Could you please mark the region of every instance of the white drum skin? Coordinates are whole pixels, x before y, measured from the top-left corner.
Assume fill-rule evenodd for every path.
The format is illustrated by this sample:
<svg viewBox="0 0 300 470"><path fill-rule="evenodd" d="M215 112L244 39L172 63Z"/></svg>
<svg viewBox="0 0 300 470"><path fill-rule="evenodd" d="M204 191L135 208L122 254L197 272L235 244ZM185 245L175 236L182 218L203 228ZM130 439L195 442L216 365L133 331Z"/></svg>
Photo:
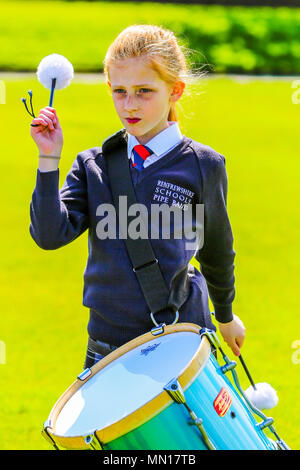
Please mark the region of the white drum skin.
<svg viewBox="0 0 300 470"><path fill-rule="evenodd" d="M163 336L159 336L127 352L109 364L99 371L76 391L65 404L57 417L55 428L55 434L67 437L90 434L97 430L105 428L125 417L145 404L161 393L164 386L172 379L179 376L195 355L201 343L201 336L191 331L182 331Z"/></svg>

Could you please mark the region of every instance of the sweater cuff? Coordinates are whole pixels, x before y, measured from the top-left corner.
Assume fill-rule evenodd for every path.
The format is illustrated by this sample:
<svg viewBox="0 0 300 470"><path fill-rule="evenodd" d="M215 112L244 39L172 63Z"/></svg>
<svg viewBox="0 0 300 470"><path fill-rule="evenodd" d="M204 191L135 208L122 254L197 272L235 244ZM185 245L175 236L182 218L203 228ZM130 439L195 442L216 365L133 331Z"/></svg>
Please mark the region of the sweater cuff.
<svg viewBox="0 0 300 470"><path fill-rule="evenodd" d="M227 323L233 320L232 304L226 306L214 305L215 315L216 320L221 323Z"/></svg>
<svg viewBox="0 0 300 470"><path fill-rule="evenodd" d="M43 172L42 172L38 169L37 168L36 190L40 196L45 197L57 195L59 191L59 169L51 171Z"/></svg>

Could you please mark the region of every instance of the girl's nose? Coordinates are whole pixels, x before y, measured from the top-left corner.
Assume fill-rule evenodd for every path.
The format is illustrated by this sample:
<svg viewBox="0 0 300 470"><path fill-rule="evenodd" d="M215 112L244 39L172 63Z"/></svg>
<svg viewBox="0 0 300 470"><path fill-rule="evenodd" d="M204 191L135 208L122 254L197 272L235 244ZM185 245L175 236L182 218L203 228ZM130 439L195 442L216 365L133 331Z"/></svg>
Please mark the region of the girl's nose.
<svg viewBox="0 0 300 470"><path fill-rule="evenodd" d="M137 102L135 96L130 96L128 95L126 99L124 107L125 111L129 112L130 111L137 110L138 108Z"/></svg>

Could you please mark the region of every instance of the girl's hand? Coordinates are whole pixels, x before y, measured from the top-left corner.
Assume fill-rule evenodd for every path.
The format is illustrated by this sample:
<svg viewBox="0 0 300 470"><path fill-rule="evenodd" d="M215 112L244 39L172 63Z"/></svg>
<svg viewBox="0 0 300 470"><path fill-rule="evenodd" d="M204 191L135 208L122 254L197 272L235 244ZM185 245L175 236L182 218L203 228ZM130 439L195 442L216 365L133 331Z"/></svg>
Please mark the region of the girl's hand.
<svg viewBox="0 0 300 470"><path fill-rule="evenodd" d="M218 322L219 330L224 340L228 345L236 356L240 356L240 349L244 343L245 335L245 328L242 322L238 316L234 315L233 321L226 323L222 323Z"/></svg>
<svg viewBox="0 0 300 470"><path fill-rule="evenodd" d="M60 156L62 151L63 143L63 136L62 131L55 109L51 107L46 107L41 109L38 117L33 119L32 124L38 124L38 127L31 127L31 135L37 146L39 150L40 155Z"/></svg>

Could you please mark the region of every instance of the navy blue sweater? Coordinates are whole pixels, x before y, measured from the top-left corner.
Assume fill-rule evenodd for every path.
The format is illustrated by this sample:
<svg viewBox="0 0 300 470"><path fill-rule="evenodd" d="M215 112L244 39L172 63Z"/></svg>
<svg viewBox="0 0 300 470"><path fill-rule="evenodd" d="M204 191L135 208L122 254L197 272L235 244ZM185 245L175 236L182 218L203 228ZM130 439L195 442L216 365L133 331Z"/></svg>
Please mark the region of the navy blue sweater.
<svg viewBox="0 0 300 470"><path fill-rule="evenodd" d="M59 191L59 169L47 172L37 171L37 179L30 206L30 234L40 248L47 250L53 250L68 244L89 228L88 245L89 253L84 275L83 305L91 309L88 331L91 337L119 346L137 336L150 330L153 326L149 311L127 253L124 241L121 237L102 239L97 235L97 225L103 218L96 214L98 206L105 203L113 204L109 185L105 161L99 146L79 153ZM235 295L233 236L227 212L227 179L224 157L210 147L183 136L182 142L161 159L139 172L131 167L131 174L138 202L150 209L151 204L166 203L170 205L180 193L189 204L204 204L204 245L199 249L187 249L186 240L173 237L169 239L153 238L151 243L169 290L188 279L190 295L179 310L179 321L195 323L214 329L209 310L208 295L213 303L216 319L224 323L232 320L232 305ZM172 322L173 318L168 311L158 313L157 321ZM189 263L194 255L199 262L201 272ZM158 194L166 198L159 201Z"/></svg>

